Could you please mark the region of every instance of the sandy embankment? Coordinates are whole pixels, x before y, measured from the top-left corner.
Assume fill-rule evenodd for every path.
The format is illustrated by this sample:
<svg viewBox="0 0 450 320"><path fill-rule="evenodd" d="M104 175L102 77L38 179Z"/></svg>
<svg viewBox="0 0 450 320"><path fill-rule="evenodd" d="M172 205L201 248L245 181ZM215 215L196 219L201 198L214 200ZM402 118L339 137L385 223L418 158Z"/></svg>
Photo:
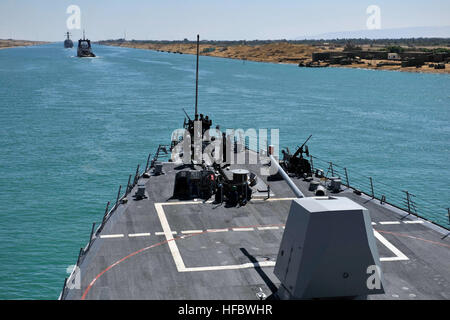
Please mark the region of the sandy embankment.
<svg viewBox="0 0 450 320"><path fill-rule="evenodd" d="M315 46L303 44L294 44L286 42L277 42L273 43L260 45L228 45L200 44L200 53L201 55L261 62L282 63L291 63L296 64L311 61L312 52L335 51L342 51L342 48L331 48L323 46ZM177 43L163 44L157 43L121 42L117 42L107 41L100 44L124 47L154 50L176 53L191 54L196 54L196 43ZM420 68L413 67L389 66L376 67L380 63L393 62L386 60L363 60L359 63L355 63L348 65L330 65L333 67L358 68L378 70L385 70L415 72L438 73L445 73L450 74L450 64L446 64L446 69L435 69L427 64Z"/></svg>
<svg viewBox="0 0 450 320"><path fill-rule="evenodd" d="M257 45L231 45L227 46L208 44L200 44L200 53L201 55L253 61L264 62L271 62L278 63L282 62L299 63L299 61L310 59L313 52L320 50L312 46L301 44L290 44L286 42L280 42L271 44ZM169 44L145 43L126 42L106 42L101 44L133 48L156 50L168 52L191 54L196 54L196 43L191 43L181 44L177 43Z"/></svg>
<svg viewBox="0 0 450 320"><path fill-rule="evenodd" d="M16 47L30 46L44 44L48 42L39 41L35 41L19 40L1 40L0 38L0 49L4 49Z"/></svg>

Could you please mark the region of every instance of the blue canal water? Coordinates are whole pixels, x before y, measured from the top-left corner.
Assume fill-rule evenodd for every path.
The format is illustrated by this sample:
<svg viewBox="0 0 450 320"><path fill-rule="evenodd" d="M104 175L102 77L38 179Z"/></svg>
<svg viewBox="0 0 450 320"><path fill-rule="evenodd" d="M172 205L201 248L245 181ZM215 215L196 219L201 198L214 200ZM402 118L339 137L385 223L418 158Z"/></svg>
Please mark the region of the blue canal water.
<svg viewBox="0 0 450 320"><path fill-rule="evenodd" d="M192 113L194 101L195 56L164 53L133 49L98 46L92 47L98 58L78 59L74 49L63 49L61 43L40 46L0 50L0 299L56 299L63 285L67 267L75 263L80 249L88 240L92 222L101 220L107 200L114 200L119 184L124 185L138 163L145 165L148 153L154 151L159 143L169 143L171 130L181 127L183 119L182 107ZM280 145L293 148L313 133L309 143L311 154L347 167L351 181L366 184L365 177L373 177L375 191L381 194L384 187L394 190L407 190L433 205L431 214L433 219L446 223L446 209L449 205L450 121L450 75L445 75L333 68L315 69L299 68L294 65L281 65L205 57L200 58L199 108L223 128L280 128Z"/></svg>

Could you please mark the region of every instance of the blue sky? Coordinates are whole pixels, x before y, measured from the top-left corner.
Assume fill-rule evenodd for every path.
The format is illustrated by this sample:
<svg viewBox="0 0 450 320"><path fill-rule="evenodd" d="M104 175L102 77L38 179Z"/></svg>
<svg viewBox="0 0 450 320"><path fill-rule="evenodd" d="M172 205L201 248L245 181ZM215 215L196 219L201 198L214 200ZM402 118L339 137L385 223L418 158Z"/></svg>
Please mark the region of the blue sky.
<svg viewBox="0 0 450 320"><path fill-rule="evenodd" d="M66 21L69 16L66 12L67 7L73 3L81 8L81 23L90 38L94 40L117 38L122 37L126 29L127 39L166 39L170 40L187 38L193 39L198 32L205 39L289 39L325 33L366 29L366 8L370 5L378 5L381 10L381 25L383 29L424 26L450 26L450 0L431 0L427 1L407 0L370 1L324 0L316 2L296 0L220 0L126 0L0 0L0 38L61 41L66 30ZM74 38L80 37L81 30L72 30Z"/></svg>

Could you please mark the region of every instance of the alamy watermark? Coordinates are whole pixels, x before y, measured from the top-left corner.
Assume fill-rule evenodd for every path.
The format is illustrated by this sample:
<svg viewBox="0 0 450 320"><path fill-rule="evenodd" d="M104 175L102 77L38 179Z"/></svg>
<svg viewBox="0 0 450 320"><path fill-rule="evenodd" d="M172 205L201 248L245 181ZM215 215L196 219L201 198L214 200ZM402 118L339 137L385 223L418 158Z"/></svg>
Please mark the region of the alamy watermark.
<svg viewBox="0 0 450 320"><path fill-rule="evenodd" d="M66 20L67 29L71 30L76 29L80 29L81 27L81 10L79 6L77 5L71 5L67 7L66 13L71 15Z"/></svg>
<svg viewBox="0 0 450 320"><path fill-rule="evenodd" d="M66 268L66 273L69 273L70 275L67 280L66 285L67 289L81 289L81 275L80 268L75 265L71 265Z"/></svg>
<svg viewBox="0 0 450 320"><path fill-rule="evenodd" d="M367 7L366 12L369 16L366 21L366 23L367 29L372 30L376 30L381 29L381 10L379 6L377 5L371 5Z"/></svg>
<svg viewBox="0 0 450 320"><path fill-rule="evenodd" d="M266 164L261 167L260 173L265 176L276 174L277 170L275 166L271 164L268 152L269 146L269 131L270 133L270 144L271 154L278 160L279 148L279 129L258 129L250 128L246 130L242 129L226 129L225 133L217 129L209 129L209 125L204 129L202 121L189 121L189 129L183 128L177 129L172 132L172 139L173 147L171 155L171 161L175 163L192 164L203 164L209 166L216 164ZM250 153L249 149L255 151Z"/></svg>
<svg viewBox="0 0 450 320"><path fill-rule="evenodd" d="M367 274L371 275L367 278L366 284L368 289L370 290L381 289L381 268L377 265L370 265L367 269Z"/></svg>

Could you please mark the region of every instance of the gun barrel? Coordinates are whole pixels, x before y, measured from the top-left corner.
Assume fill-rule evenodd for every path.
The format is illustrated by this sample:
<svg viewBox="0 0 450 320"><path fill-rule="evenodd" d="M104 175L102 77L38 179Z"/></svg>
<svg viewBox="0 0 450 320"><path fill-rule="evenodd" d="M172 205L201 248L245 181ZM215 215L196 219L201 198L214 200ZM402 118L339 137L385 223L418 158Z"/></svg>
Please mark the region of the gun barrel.
<svg viewBox="0 0 450 320"><path fill-rule="evenodd" d="M186 109L182 108L183 111L189 120L191 121L190 117L189 116L185 110Z"/></svg>
<svg viewBox="0 0 450 320"><path fill-rule="evenodd" d="M290 178L287 173L283 170L276 159L271 155L270 154L270 158L272 165L273 165L277 168L278 172L283 178L294 193L295 194L297 198L304 198L304 195Z"/></svg>
<svg viewBox="0 0 450 320"><path fill-rule="evenodd" d="M312 133L302 145L300 148L302 148L309 140L312 136Z"/></svg>

